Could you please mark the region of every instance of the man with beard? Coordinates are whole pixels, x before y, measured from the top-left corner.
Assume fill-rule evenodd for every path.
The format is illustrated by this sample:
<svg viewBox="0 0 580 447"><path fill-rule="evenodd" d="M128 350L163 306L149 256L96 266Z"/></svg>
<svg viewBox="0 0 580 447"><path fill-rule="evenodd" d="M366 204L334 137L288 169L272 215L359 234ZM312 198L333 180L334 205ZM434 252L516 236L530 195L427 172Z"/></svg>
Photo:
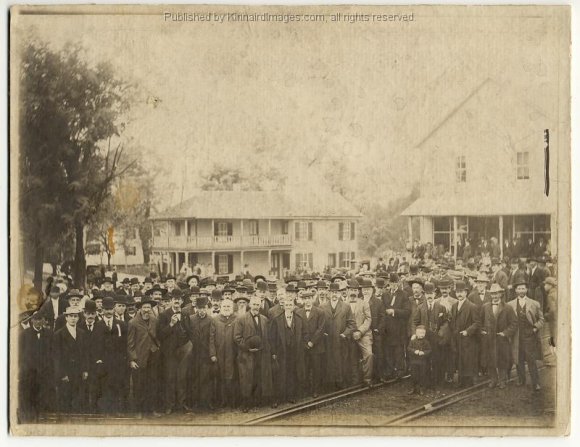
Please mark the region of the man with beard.
<svg viewBox="0 0 580 447"><path fill-rule="evenodd" d="M369 305L371 316L371 325L370 330L372 334L372 339L371 346L374 366L372 374L375 381L379 381L382 377L382 371L384 370L383 343L384 324L385 314L385 307L381 299L376 296L372 281L369 279L363 279L361 286L362 297L364 302Z"/></svg>
<svg viewBox="0 0 580 447"><path fill-rule="evenodd" d="M493 284L490 289L491 301L483 305L483 321L481 333L486 339L484 355L486 356L486 362L491 380L489 385L490 389L498 385L501 389L505 388L508 377L508 370L512 368L511 349L511 340L517 328L517 317L513 309L505 304L502 299L504 291L498 284Z"/></svg>
<svg viewBox="0 0 580 447"><path fill-rule="evenodd" d="M233 313L234 303L229 299L224 299L221 303L220 310L220 314L212 320L210 328L209 353L211 361L217 365L217 404L221 407L235 407L237 401L236 396L236 385L237 371L235 362L237 351L233 336L234 330L234 325L236 317Z"/></svg>
<svg viewBox="0 0 580 447"><path fill-rule="evenodd" d="M88 356L86 332L82 329L77 327L81 311L80 307L68 307L65 311L66 325L54 333L53 344L54 376L56 381L57 401L57 408L62 413L78 412L81 408L81 389L84 383L88 378Z"/></svg>
<svg viewBox="0 0 580 447"><path fill-rule="evenodd" d="M325 351L325 343L324 336L326 328L326 323L324 311L319 307L313 305L313 296L309 294L304 296L304 307L295 312L302 318L303 326L303 345L305 361L305 384L309 385L309 392L315 399L322 391L322 361Z"/></svg>
<svg viewBox="0 0 580 447"><path fill-rule="evenodd" d="M539 303L531 298L527 297L527 290L528 278L523 275L514 277L513 284L517 298L507 303L515 311L518 323L516 331L513 338L512 347L512 351L513 359L516 363L518 376L518 386L525 385L526 381L525 370L525 363L527 363L534 391L540 391L539 378L536 361L542 359L542 353L540 337L540 331L544 323L544 318Z"/></svg>
<svg viewBox="0 0 580 447"><path fill-rule="evenodd" d="M445 373L445 369L439 358L439 347L441 342L449 342L449 337L443 341L442 336L442 332L449 334L447 311L444 306L435 301L435 288L434 284L430 282L425 282L424 289L426 300L419 307L415 317L415 326L424 326L426 333L426 338L431 347L431 354L427 360L427 384L431 387L440 383Z"/></svg>
<svg viewBox="0 0 580 447"><path fill-rule="evenodd" d="M294 403L299 396L303 387L304 377L304 353L302 336L303 328L303 322L301 317L296 315L294 303L290 300L285 300L283 305L284 311L271 321L270 332L272 363L277 366L277 373L273 382L275 390L275 396L273 407L276 408L279 402L287 402ZM307 295L312 301L312 294L307 292L302 296Z"/></svg>
<svg viewBox="0 0 580 447"><path fill-rule="evenodd" d="M43 314L36 312L30 317L31 325L20 334L19 381L19 416L21 422L35 422L41 412L49 410L52 404L51 397L53 385L52 378L52 365L50 361L52 342L52 331L44 327L45 321Z"/></svg>
<svg viewBox="0 0 580 447"><path fill-rule="evenodd" d="M458 371L459 381L460 386L474 385L474 377L477 373L477 336L479 332L480 323L479 318L479 313L475 305L466 299L467 294L466 285L463 281L458 281L455 288L458 301L452 308L451 314L452 344L455 356L455 364Z"/></svg>
<svg viewBox="0 0 580 447"><path fill-rule="evenodd" d="M190 317L191 327L192 354L191 357L192 403L200 409L213 409L214 391L215 387L213 382L215 378L211 373L213 363L210 357L210 330L212 318L208 314L208 301L206 296L199 296L195 300L196 313Z"/></svg>
<svg viewBox="0 0 580 447"><path fill-rule="evenodd" d="M129 362L132 373L135 405L136 410L141 413L150 414L156 417L161 415L156 411L160 409L159 395L160 344L157 338L157 320L153 315L152 309L158 304L150 297L146 296L144 300L136 304L137 314L130 321L128 325L128 333L127 346Z"/></svg>
<svg viewBox="0 0 580 447"><path fill-rule="evenodd" d="M342 301L339 283L331 283L330 288L331 297L329 302L320 307L325 312L325 318L327 322L328 335L326 347L326 369L327 373L326 378L329 388L333 391L344 388L347 377L347 371L344 359L348 357L349 339L356 328L356 324L350 306Z"/></svg>
<svg viewBox="0 0 580 447"><path fill-rule="evenodd" d="M238 366L241 396L243 400L242 412L248 412L250 407L262 403L272 395L272 379L270 346L268 334L268 318L260 314L261 300L257 297L251 297L250 302L250 310L242 316L237 318L234 327L234 339L238 349Z"/></svg>

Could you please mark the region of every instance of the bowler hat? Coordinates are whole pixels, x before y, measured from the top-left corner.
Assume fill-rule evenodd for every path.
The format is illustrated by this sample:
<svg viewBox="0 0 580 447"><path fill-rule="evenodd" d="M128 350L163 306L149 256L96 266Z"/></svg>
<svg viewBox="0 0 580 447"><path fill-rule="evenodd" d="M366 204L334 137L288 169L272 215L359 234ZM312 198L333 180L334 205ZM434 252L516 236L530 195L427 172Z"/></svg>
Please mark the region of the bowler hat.
<svg viewBox="0 0 580 447"><path fill-rule="evenodd" d="M271 291L277 291L278 287L276 283L272 282L270 283L268 283L268 290Z"/></svg>
<svg viewBox="0 0 580 447"><path fill-rule="evenodd" d="M154 300L149 297L145 297L142 301L135 304L136 309L140 309L143 305L148 304L152 306L152 307L157 305L157 301Z"/></svg>
<svg viewBox="0 0 580 447"><path fill-rule="evenodd" d="M260 291L266 292L268 288L268 284L264 281L261 281L257 283L256 288L259 292Z"/></svg>
<svg viewBox="0 0 580 447"><path fill-rule="evenodd" d="M377 288L384 288L386 284L385 281L386 280L382 277L378 277L376 280L375 285Z"/></svg>
<svg viewBox="0 0 580 447"><path fill-rule="evenodd" d="M304 281L298 281L297 288L299 290L308 288L307 287L306 282Z"/></svg>
<svg viewBox="0 0 580 447"><path fill-rule="evenodd" d="M400 280L399 276L397 273L391 272L389 276L389 282L392 283L398 283Z"/></svg>
<svg viewBox="0 0 580 447"><path fill-rule="evenodd" d="M528 285L528 283L524 274L523 273L519 273L515 275L514 276L512 284L514 288L520 285Z"/></svg>
<svg viewBox="0 0 580 447"><path fill-rule="evenodd" d="M131 281L130 280L128 277L126 277L120 282L123 284L130 284Z"/></svg>
<svg viewBox="0 0 580 447"><path fill-rule="evenodd" d="M490 288L489 291L490 294L501 292L505 291L504 290L498 283L493 283Z"/></svg>
<svg viewBox="0 0 580 447"><path fill-rule="evenodd" d="M458 291L463 291L467 289L466 285L464 281L457 281L455 284L455 290Z"/></svg>
<svg viewBox="0 0 580 447"><path fill-rule="evenodd" d="M373 284L371 280L369 279L363 279L360 283L360 288L373 288Z"/></svg>
<svg viewBox="0 0 580 447"><path fill-rule="evenodd" d="M262 347L262 341L261 337L257 335L249 336L246 340L246 344L248 347L248 349L261 349Z"/></svg>
<svg viewBox="0 0 580 447"><path fill-rule="evenodd" d="M429 293L434 293L435 291L435 285L431 282L425 282L424 285L424 291L426 294Z"/></svg>
<svg viewBox="0 0 580 447"><path fill-rule="evenodd" d="M84 310L84 312L90 313L94 313L97 311L97 307L95 302L91 300L87 300L85 303Z"/></svg>
<svg viewBox="0 0 580 447"><path fill-rule="evenodd" d="M334 283L334 282L330 284L329 289L331 292L334 291L339 291L340 289L340 285L338 283Z"/></svg>
<svg viewBox="0 0 580 447"><path fill-rule="evenodd" d="M130 281L130 284L133 285L138 285L140 284L138 278L136 277L132 277Z"/></svg>
<svg viewBox="0 0 580 447"><path fill-rule="evenodd" d="M286 292L297 292L297 287L293 284L289 284L286 288Z"/></svg>
<svg viewBox="0 0 580 447"><path fill-rule="evenodd" d="M208 303L208 301L207 297L203 296L198 296L200 297L196 297L195 302L195 307L200 308L207 307Z"/></svg>
<svg viewBox="0 0 580 447"><path fill-rule="evenodd" d="M212 289L211 296L212 300L215 299L220 300L223 298L222 291L218 289L214 289L213 291Z"/></svg>
<svg viewBox="0 0 580 447"><path fill-rule="evenodd" d="M266 282L266 278L264 276L260 275L256 275L254 278L254 282L256 283L261 282Z"/></svg>
<svg viewBox="0 0 580 447"><path fill-rule="evenodd" d="M103 280L102 279L102 284L109 283L113 284L112 278L108 276L105 276Z"/></svg>
<svg viewBox="0 0 580 447"><path fill-rule="evenodd" d="M318 281L316 285L316 288L319 289L328 289L329 286L328 285L325 281Z"/></svg>

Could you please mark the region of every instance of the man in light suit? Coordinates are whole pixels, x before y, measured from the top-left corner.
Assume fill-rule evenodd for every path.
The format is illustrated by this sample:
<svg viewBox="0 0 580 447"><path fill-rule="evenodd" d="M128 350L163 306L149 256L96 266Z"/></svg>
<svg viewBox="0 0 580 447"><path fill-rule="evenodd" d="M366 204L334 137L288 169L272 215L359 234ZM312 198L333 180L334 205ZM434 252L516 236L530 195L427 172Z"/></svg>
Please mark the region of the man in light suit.
<svg viewBox="0 0 580 447"><path fill-rule="evenodd" d="M348 284L349 303L352 311L356 327L352 334L352 342L350 346L349 363L351 370L352 383L356 385L359 381L359 375L358 366L360 361L362 368L363 381L369 388L372 384L373 366L374 357L372 352L373 336L371 329L371 325L372 319L369 305L360 294L360 284L355 280L350 280Z"/></svg>
<svg viewBox="0 0 580 447"><path fill-rule="evenodd" d="M539 378L536 361L542 359L542 351L540 337L540 331L544 323L544 317L538 302L527 297L527 278L523 274L513 280L513 284L517 298L507 303L516 313L518 325L512 341L512 350L513 358L516 363L518 375L518 386L524 385L526 381L525 374L525 363L527 362L532 384L534 391L540 391Z"/></svg>

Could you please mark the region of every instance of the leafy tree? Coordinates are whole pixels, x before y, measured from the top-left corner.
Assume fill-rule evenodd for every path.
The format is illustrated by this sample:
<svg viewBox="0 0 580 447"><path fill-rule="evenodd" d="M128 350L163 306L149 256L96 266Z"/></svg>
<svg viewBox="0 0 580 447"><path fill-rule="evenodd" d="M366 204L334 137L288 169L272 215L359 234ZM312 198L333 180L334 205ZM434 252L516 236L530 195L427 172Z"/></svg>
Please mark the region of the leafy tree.
<svg viewBox="0 0 580 447"><path fill-rule="evenodd" d="M21 186L21 201L22 223L35 248L35 284L40 280L45 245L55 240L55 236L69 229L73 230L75 247L73 277L78 285L84 285L86 269L84 246L84 233L86 225L90 223L110 194L112 184L130 165L120 168L124 148L119 139L127 123L123 119L131 104L133 86L117 78L109 64L101 63L94 66L89 65L80 45L69 44L60 50L54 50L36 39L30 39L24 48L21 69L23 107L20 124L22 181Z"/></svg>

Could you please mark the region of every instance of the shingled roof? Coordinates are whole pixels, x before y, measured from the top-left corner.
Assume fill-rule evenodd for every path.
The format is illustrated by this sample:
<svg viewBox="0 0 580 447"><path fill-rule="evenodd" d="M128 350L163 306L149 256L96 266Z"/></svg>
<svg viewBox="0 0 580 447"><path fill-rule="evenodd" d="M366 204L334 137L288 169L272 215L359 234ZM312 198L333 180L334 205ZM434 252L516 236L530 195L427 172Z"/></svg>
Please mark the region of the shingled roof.
<svg viewBox="0 0 580 447"><path fill-rule="evenodd" d="M331 192L320 192L316 194L291 194L283 192L243 191L203 191L179 204L151 217L152 220L173 219L246 219L275 218L282 219L309 218L359 218L363 215L351 204L339 194Z"/></svg>

